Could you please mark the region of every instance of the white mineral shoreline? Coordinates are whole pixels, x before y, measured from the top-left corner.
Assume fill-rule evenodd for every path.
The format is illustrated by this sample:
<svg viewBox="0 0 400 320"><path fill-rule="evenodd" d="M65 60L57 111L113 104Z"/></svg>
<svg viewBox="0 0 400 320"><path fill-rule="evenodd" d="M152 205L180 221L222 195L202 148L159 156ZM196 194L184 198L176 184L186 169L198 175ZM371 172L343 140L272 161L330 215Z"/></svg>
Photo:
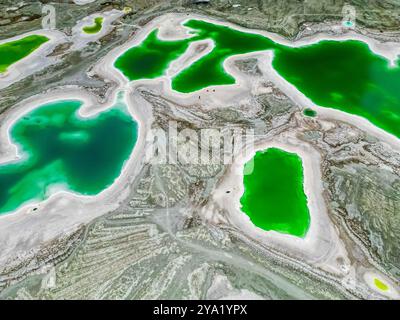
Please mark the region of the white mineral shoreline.
<svg viewBox="0 0 400 320"><path fill-rule="evenodd" d="M84 5L97 1L95 0L73 0L75 4L80 5Z"/></svg>

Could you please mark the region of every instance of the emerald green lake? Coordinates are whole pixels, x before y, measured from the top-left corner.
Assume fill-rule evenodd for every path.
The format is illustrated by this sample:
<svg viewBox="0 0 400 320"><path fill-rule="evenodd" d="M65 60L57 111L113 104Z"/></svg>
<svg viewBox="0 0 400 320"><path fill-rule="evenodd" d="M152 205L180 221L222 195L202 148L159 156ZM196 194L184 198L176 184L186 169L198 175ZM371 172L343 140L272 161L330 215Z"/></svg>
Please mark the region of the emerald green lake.
<svg viewBox="0 0 400 320"><path fill-rule="evenodd" d="M315 117L317 114L315 110L308 108L307 108L303 110L303 114L306 116L311 117Z"/></svg>
<svg viewBox="0 0 400 320"><path fill-rule="evenodd" d="M93 25L85 26L82 29L85 33L90 34L95 34L99 32L101 30L103 21L103 17L97 17L94 19L94 23Z"/></svg>
<svg viewBox="0 0 400 320"><path fill-rule="evenodd" d="M304 176L302 162L301 158L296 154L287 152L281 149L275 148L269 148L263 151L257 151L253 159L245 164L243 181L244 187L244 192L240 200L242 211L247 214L255 226L267 231L273 230L281 233L288 234L299 237L304 237L309 229L310 223L310 216L307 204L307 198L304 192Z"/></svg>
<svg viewBox="0 0 400 320"><path fill-rule="evenodd" d="M11 65L27 56L50 39L45 36L39 35L30 35L14 41L11 41L0 44L0 73L5 72L8 68Z"/></svg>
<svg viewBox="0 0 400 320"><path fill-rule="evenodd" d="M39 106L32 111L20 117L10 129L10 139L17 145L19 153L22 157L16 161L0 164L0 214L17 209L25 203L31 200L43 200L47 198L50 187L62 185L68 190L85 195L96 195L112 184L120 174L125 161L129 158L137 139L137 123L131 118L123 102L118 102L108 110L89 118L80 117L77 113L83 103L79 100L59 100Z"/></svg>
<svg viewBox="0 0 400 320"><path fill-rule="evenodd" d="M150 79L156 78L163 75L171 62L179 57L189 47L189 40L175 41L162 41L157 38L158 30L153 30L142 42L139 46L129 49L115 60L114 66L122 72L129 80Z"/></svg>
<svg viewBox="0 0 400 320"><path fill-rule="evenodd" d="M263 50L273 50L273 68L285 79L317 105L335 109L363 117L378 127L400 138L400 68L397 60L394 66L390 66L388 60L372 52L366 43L354 40L338 41L327 40L300 47L292 47L281 45L262 35L239 31L228 27L199 20L188 20L184 24L190 31L192 38L170 41L160 40L157 35L158 29L153 30L140 44L129 49L116 59L114 66L130 80L151 79L164 75L170 64L185 52L191 42L208 39L213 41L214 49L171 78L171 85L173 90L184 93L190 93L214 85L227 85L235 83L235 79L224 70L223 63L230 56Z"/></svg>
<svg viewBox="0 0 400 320"><path fill-rule="evenodd" d="M225 26L213 24L198 20L190 20L183 25L193 30L196 35L192 40L201 39L211 39L214 43L214 47L211 52L195 62L178 74L172 79L172 89L180 92L187 93L199 90L212 85L219 85L234 84L236 80L223 69L223 62L230 56L274 48L274 44L270 39L254 34L238 31Z"/></svg>

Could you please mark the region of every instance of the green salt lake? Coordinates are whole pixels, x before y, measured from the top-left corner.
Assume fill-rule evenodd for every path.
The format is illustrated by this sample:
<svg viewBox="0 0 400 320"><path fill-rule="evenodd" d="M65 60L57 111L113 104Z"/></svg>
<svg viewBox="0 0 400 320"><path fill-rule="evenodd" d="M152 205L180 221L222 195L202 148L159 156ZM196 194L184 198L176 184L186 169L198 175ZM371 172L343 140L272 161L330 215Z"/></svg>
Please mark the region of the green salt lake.
<svg viewBox="0 0 400 320"><path fill-rule="evenodd" d="M92 117L84 118L79 116L78 112L83 103L81 100L59 100L41 105L17 119L10 129L10 137L12 142L17 145L19 154L21 158L15 161L0 164L0 214L18 209L25 203L31 200L45 200L49 195L49 188L56 186L61 186L65 189L83 195L96 195L111 185L120 174L124 164L131 154L137 139L137 124L129 114L124 103L119 101L111 108Z"/></svg>
<svg viewBox="0 0 400 320"><path fill-rule="evenodd" d="M94 19L94 23L92 25L84 26L82 29L85 33L90 34L95 34L99 32L101 30L103 22L103 17L97 17Z"/></svg>
<svg viewBox="0 0 400 320"><path fill-rule="evenodd" d="M240 54L268 50L273 52L272 65L276 72L311 100L317 107L304 111L305 115L314 116L320 106L339 110L365 118L376 126L400 138L400 68L397 60L392 67L387 59L371 51L366 43L354 40L339 41L325 40L299 47L291 47L277 43L262 35L233 29L229 27L191 18L183 24L190 30L191 37L179 40L162 40L158 37L159 29L154 29L138 44L130 48L116 58L114 65L128 80L153 79L163 76L172 62L184 54L194 41L211 40L214 44L212 50L170 78L172 90L183 93L191 93L210 86L235 84L236 79L225 70L223 64L227 58ZM121 172L123 164L132 151L136 140L137 125L122 108L114 107L93 118L80 118L76 112L82 105L81 101L72 99L53 102L39 107L17 120L10 131L12 141L17 144L24 157L18 161L0 164L0 213L14 210L27 201L34 199L46 199L49 187L60 184L77 193L89 195L97 194L109 186ZM4 72L12 64L26 56L50 39L43 36L30 36L0 45L0 72ZM307 223L294 227L277 222L273 230L303 236L307 229ZM300 167L292 164L292 171L297 180L293 182L298 196L303 191ZM296 155L272 155L277 151L267 151L268 156L256 155L255 159L280 157L283 164ZM258 206L272 208L266 201L253 207L252 220L265 228L272 228L257 218L254 209ZM306 222L306 203L303 198L300 212ZM242 196L248 199L262 196L252 191ZM102 21L95 19L92 31L96 33ZM252 205L246 202L242 206L249 212ZM260 161L272 166L274 161L269 159ZM263 192L262 199L275 200ZM259 171L258 175L269 181L267 176Z"/></svg>
<svg viewBox="0 0 400 320"><path fill-rule="evenodd" d="M273 230L281 233L288 234L299 237L304 237L309 229L310 223L310 217L309 210L307 206L307 198L303 190L304 176L302 162L301 158L296 154L287 152L278 148L269 148L262 151L257 151L253 158L245 164L243 180L244 188L244 192L240 200L242 211L247 214L254 225L264 230L268 231Z"/></svg>
<svg viewBox="0 0 400 320"><path fill-rule="evenodd" d="M317 114L318 113L314 110L309 108L307 108L303 110L303 114L306 116L311 117L315 117Z"/></svg>

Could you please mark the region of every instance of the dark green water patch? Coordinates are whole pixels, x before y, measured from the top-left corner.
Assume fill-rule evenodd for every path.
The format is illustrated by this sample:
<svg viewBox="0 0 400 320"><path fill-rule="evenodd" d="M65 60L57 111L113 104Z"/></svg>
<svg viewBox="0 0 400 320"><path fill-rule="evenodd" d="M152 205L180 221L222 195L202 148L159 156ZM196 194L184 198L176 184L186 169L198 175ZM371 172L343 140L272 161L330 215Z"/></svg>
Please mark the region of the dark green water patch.
<svg viewBox="0 0 400 320"><path fill-rule="evenodd" d="M123 103L119 103L110 109L90 118L83 118L78 115L78 111L82 105L81 100L61 100L42 105L19 118L11 128L10 135L12 142L16 144L22 157L16 161L0 164L0 214L17 209L25 203L31 200L45 200L48 196L49 188L61 185L68 190L85 195L96 195L111 185L120 174L124 163L129 158L137 138L137 124L128 113Z"/></svg>
<svg viewBox="0 0 400 320"><path fill-rule="evenodd" d="M50 40L46 36L38 35L30 35L14 41L11 41L0 44L0 73L5 72L8 68L11 65L27 56L41 46L41 45Z"/></svg>
<svg viewBox="0 0 400 320"><path fill-rule="evenodd" d="M257 151L254 158L245 164L243 181L244 185L244 192L240 200L242 211L247 214L255 226L267 231L273 230L281 233L293 235L299 237L304 237L309 229L310 223L310 216L303 185L304 181L303 167L301 158L296 154L287 152L277 148L270 148L263 151Z"/></svg>

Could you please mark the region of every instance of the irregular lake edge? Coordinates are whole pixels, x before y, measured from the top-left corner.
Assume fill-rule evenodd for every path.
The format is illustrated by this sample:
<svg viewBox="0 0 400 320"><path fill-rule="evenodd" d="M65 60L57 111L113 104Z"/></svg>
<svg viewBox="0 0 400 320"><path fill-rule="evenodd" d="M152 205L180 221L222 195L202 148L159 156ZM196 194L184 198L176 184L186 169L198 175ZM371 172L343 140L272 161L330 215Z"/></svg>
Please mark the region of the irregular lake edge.
<svg viewBox="0 0 400 320"><path fill-rule="evenodd" d="M94 117L99 114L112 108L112 106L118 102L118 94L122 90L115 90L104 103L99 103L94 95L82 89L68 89L60 91L59 89L52 92L28 98L18 103L16 107L5 115L5 118L0 128L0 145L4 152L0 158L0 165L11 162L22 160L24 155L19 153L19 147L12 140L10 133L14 124L23 116L46 104L62 100L71 100L71 95L73 100L79 101L83 103L78 110L78 116L84 119ZM32 207L46 207L48 204L63 198L73 199L82 202L83 205L97 203L101 204L103 200L112 194L116 195L120 194L116 190L120 189L126 177L131 177L137 175L131 171L136 168L134 161L142 158L140 153L144 146L144 136L143 127L145 127L143 116L137 113L129 101L129 95L131 91L127 90L124 99L126 106L126 112L136 124L137 136L132 150L128 158L124 161L121 171L115 179L113 183L100 192L94 195L85 195L69 190L57 190L44 200L29 202L25 204L13 211L0 214L0 219L8 220L8 217L19 217L25 214L29 214ZM111 203L112 207L116 204Z"/></svg>

